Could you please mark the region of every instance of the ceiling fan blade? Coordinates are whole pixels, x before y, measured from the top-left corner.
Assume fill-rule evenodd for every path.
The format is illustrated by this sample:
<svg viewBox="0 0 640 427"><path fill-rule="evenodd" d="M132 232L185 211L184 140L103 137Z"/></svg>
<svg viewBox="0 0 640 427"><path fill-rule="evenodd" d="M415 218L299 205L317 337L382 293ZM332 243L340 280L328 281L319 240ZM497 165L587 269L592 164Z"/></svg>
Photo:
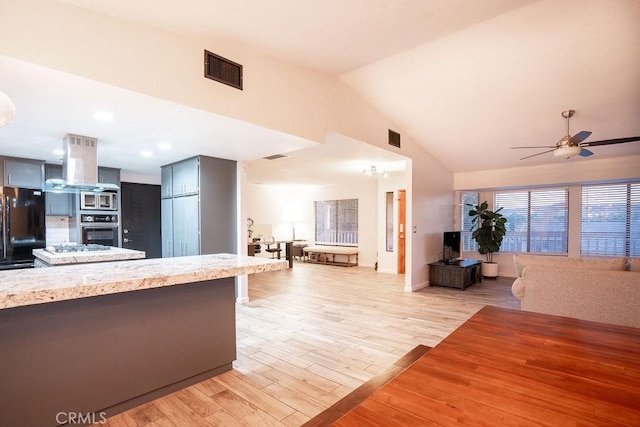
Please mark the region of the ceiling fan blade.
<svg viewBox="0 0 640 427"><path fill-rule="evenodd" d="M540 155L542 155L551 152L555 151L556 147L553 148L553 149L542 152L532 155L521 158L520 160L523 160Z"/></svg>
<svg viewBox="0 0 640 427"><path fill-rule="evenodd" d="M555 146L526 146L508 147L511 149L520 149L524 148L528 149L533 148L552 148L554 149L558 147L554 145Z"/></svg>
<svg viewBox="0 0 640 427"><path fill-rule="evenodd" d="M574 143L579 143L586 139L587 138L593 133L589 131L582 131L570 137L570 141Z"/></svg>
<svg viewBox="0 0 640 427"><path fill-rule="evenodd" d="M589 150L582 148L580 154L579 152L579 156L586 157L593 155L594 153Z"/></svg>
<svg viewBox="0 0 640 427"><path fill-rule="evenodd" d="M597 146L608 145L623 143L638 141L640 141L640 136L634 136L636 137L631 137L612 139L596 141L581 143L580 146L583 147Z"/></svg>

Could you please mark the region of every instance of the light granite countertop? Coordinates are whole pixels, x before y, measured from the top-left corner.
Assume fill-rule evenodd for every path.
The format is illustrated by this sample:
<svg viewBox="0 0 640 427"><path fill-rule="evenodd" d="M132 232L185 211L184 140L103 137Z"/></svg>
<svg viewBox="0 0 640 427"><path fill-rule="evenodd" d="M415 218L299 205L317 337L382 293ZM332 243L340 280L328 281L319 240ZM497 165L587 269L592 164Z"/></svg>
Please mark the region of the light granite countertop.
<svg viewBox="0 0 640 427"><path fill-rule="evenodd" d="M107 262L58 266L54 268L36 268L17 270L0 271L0 309L110 294L189 283L264 272L288 269L288 262L284 260L276 260L230 254L212 254L196 256Z"/></svg>
<svg viewBox="0 0 640 427"><path fill-rule="evenodd" d="M34 256L48 265L55 266L71 264L87 263L141 259L145 258L145 252L141 251L115 247L111 247L111 250L97 251L71 252L61 253L52 253L45 249L35 249L32 251Z"/></svg>

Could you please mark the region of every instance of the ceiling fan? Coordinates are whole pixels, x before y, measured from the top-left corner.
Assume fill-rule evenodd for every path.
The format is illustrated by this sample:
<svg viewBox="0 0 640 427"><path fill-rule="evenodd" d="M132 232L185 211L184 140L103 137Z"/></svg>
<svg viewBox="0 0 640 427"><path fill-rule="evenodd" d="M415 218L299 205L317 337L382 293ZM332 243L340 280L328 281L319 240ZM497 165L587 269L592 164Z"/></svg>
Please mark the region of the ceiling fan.
<svg viewBox="0 0 640 427"><path fill-rule="evenodd" d="M592 156L593 152L583 147L588 147L617 144L636 141L640 141L640 136L596 141L586 142L582 142L591 135L591 131L582 131L572 136L569 134L569 118L574 115L575 110L565 110L560 113L567 121L567 134L559 140L554 146L528 146L510 147L511 149L532 148L550 148L548 150L521 158L520 160L526 159L551 152L554 152L554 156L567 159L577 155L584 157Z"/></svg>

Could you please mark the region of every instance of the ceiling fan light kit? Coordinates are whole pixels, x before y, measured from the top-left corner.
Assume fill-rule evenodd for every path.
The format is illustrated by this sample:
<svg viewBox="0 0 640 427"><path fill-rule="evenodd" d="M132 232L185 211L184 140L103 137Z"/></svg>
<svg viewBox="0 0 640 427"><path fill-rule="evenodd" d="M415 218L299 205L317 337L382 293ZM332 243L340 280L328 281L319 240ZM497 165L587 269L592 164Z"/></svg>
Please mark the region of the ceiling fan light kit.
<svg viewBox="0 0 640 427"><path fill-rule="evenodd" d="M566 135L559 140L555 145L543 146L528 146L510 147L511 149L534 148L543 148L548 149L542 152L524 157L519 160L523 160L551 152L553 152L554 157L568 159L575 156L587 157L595 154L583 147L610 145L636 141L640 141L640 136L596 141L586 142L582 142L591 135L591 131L581 131L572 136L569 131L569 120L574 114L576 110L568 109L561 112L562 117L567 120L567 130Z"/></svg>
<svg viewBox="0 0 640 427"><path fill-rule="evenodd" d="M554 157L563 158L567 159L580 154L582 149L580 147L576 146L563 146L565 147L560 147L556 149L553 151Z"/></svg>

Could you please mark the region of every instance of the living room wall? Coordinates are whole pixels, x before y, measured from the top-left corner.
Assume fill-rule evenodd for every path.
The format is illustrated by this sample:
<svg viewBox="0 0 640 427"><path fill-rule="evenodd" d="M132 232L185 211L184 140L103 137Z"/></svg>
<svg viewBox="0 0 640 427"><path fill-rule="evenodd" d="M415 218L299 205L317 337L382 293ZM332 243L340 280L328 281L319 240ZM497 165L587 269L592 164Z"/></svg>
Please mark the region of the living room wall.
<svg viewBox="0 0 640 427"><path fill-rule="evenodd" d="M631 156L602 159L598 159L595 155L587 159L583 158L561 159L552 164L509 169L493 170L454 174L454 186L457 191L479 191L481 201L486 200L492 202L493 191L515 188L535 188L553 186L568 186L570 191L569 206L569 248L567 256L572 257L580 257L580 228L581 208L580 185L587 184L636 180L640 179L640 156ZM516 277L515 268L513 264L513 253L505 252L500 252L494 255L494 261L499 262L499 276ZM464 252L461 257L468 258L483 259L478 252ZM459 216L457 210L454 221L454 229L459 229ZM454 203L458 203L457 197Z"/></svg>
<svg viewBox="0 0 640 427"><path fill-rule="evenodd" d="M377 183L375 179L353 181L348 185L331 185L327 186L305 185L280 185L246 184L244 193L246 214L254 220L255 224L271 224L272 233L276 240L285 240L292 239L293 233L292 214L297 215L295 223L295 238L306 240L309 244L313 244L315 239L315 220L314 201L323 200L358 199L358 231L359 265L373 267L376 261L378 216L377 209Z"/></svg>
<svg viewBox="0 0 640 427"><path fill-rule="evenodd" d="M326 132L331 131L411 158L414 164L407 178L407 227L416 227L416 231L407 235L407 290L425 286L427 279L427 264L437 258L439 244L436 239L440 230L448 228L453 212L452 196L453 174L402 130L352 91L349 87L334 76L273 59L227 41L197 39L92 12L66 3L41 0L12 1L0 0L0 54L218 114L241 120L322 143ZM240 91L202 77L204 48L244 65L244 90ZM388 128L402 133L402 149L397 149L388 145Z"/></svg>

